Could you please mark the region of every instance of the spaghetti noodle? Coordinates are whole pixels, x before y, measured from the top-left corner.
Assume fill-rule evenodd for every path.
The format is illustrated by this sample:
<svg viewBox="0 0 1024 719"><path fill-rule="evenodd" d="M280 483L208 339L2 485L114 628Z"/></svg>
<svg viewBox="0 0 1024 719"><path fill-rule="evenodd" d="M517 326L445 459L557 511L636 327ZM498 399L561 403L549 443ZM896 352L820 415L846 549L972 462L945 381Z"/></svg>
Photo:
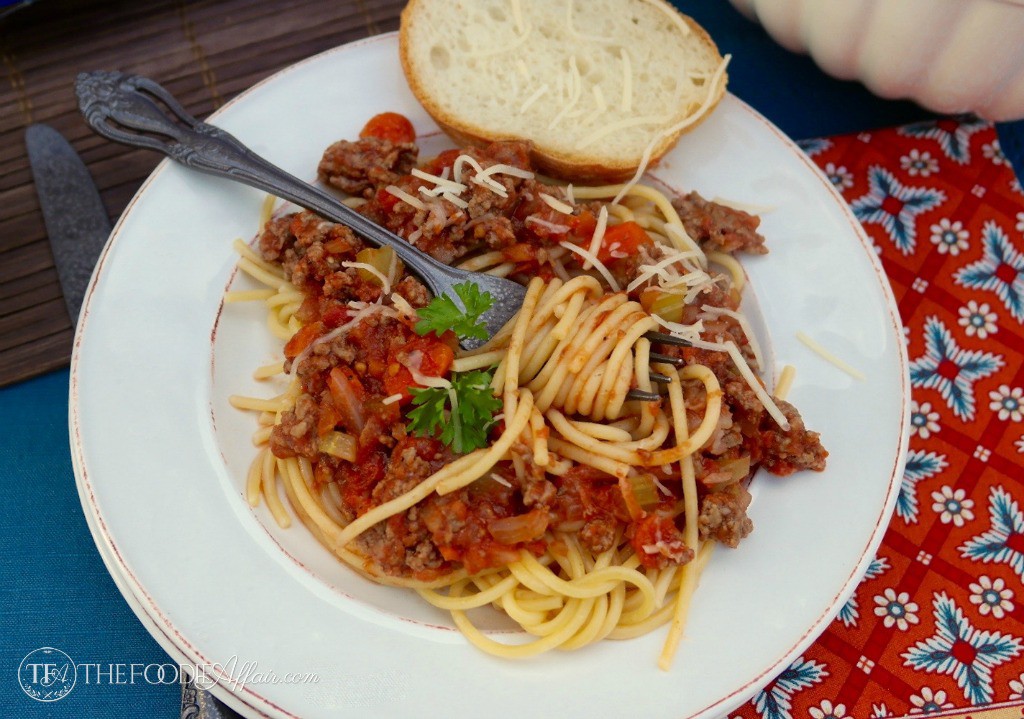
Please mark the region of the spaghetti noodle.
<svg viewBox="0 0 1024 719"><path fill-rule="evenodd" d="M240 270L269 289L233 292L227 299L265 302L270 331L285 341L285 362L257 369L257 378L291 373L288 389L272 399L232 397L235 407L259 412L258 449L247 478L246 497L255 506L262 498L281 527L295 516L338 558L373 581L416 590L425 601L450 613L456 626L482 651L509 658L524 658L555 648L574 649L605 638L626 639L671 624L659 665L667 670L684 631L688 605L715 542L734 546L750 531L745 484L758 464L778 474L824 466L825 452L791 406L769 395L754 376L761 356L738 309L742 270L729 253L704 254L699 223L689 222L661 192L638 184L566 190L537 180L513 143L498 143L487 151L450 152L414 170L384 151L374 173L365 168L366 149L390 150L395 143L371 135L360 148L362 166L328 151L320 170L340 171L346 189L367 199L358 209L439 258L473 270L513 277L528 286L518 315L478 350L458 351L451 333L416 334L417 311L428 301L422 287L384 252L367 248L346 229L304 212L268 220L256 251L239 241ZM409 420L414 394L437 390L454 419L459 410L459 381L476 372L491 383L470 388L501 400L484 445L458 455L433 435L416 435ZM500 643L475 627L466 612L489 605L501 609L533 639ZM666 327L697 346L653 346L646 333ZM662 393L662 402L631 401L630 389ZM620 204L593 203L622 194ZM708 260L729 272L714 275Z"/></svg>

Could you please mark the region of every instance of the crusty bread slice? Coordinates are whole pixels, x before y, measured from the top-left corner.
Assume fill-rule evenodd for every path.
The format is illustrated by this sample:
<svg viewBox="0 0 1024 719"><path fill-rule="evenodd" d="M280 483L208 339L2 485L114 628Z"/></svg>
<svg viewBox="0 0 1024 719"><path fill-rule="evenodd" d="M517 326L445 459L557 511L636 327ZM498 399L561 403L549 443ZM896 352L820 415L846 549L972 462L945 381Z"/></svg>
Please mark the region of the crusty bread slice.
<svg viewBox="0 0 1024 719"><path fill-rule="evenodd" d="M611 182L629 179L643 162L657 160L675 144L681 134L706 117L725 93L725 62L704 29L662 0L411 0L401 15L400 46L402 66L413 93L438 124L458 142L478 144L495 140L525 139L533 142L535 163L544 173L578 182Z"/></svg>

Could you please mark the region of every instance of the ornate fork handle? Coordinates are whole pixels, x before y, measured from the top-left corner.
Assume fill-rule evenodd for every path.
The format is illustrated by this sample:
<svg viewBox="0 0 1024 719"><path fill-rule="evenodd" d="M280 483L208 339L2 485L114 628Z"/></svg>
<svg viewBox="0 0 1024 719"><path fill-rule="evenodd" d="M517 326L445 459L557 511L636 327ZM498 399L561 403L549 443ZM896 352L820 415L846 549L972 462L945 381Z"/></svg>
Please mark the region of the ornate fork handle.
<svg viewBox="0 0 1024 719"><path fill-rule="evenodd" d="M156 150L187 166L202 172L231 179L270 193L345 225L374 244L391 247L407 266L423 279L434 293L452 295L451 285L469 280L496 295L496 306L511 306L511 313L502 318L494 317L494 329L489 317L484 317L492 334L519 308L526 290L508 280L496 287L492 280L445 265L417 249L400 237L377 225L327 193L302 181L255 154L228 132L195 119L161 86L147 78L116 72L97 71L79 74L75 85L81 110L89 126L102 136L121 143ZM155 101L163 102L169 112Z"/></svg>

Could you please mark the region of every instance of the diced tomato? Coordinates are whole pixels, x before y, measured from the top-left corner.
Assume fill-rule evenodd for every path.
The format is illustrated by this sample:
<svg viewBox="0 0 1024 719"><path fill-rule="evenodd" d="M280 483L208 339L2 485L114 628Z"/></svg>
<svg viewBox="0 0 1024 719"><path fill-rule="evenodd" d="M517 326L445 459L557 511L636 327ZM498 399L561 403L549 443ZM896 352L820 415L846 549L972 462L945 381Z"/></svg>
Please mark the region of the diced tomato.
<svg viewBox="0 0 1024 719"><path fill-rule="evenodd" d="M339 473L341 481L339 488L345 505L354 509L359 516L372 508L372 490L384 476L387 462L386 456L378 452L373 452L360 459L358 465L346 464L342 466Z"/></svg>
<svg viewBox="0 0 1024 719"><path fill-rule="evenodd" d="M594 513L612 516L626 524L632 520L616 480L612 476L589 467L578 465L571 469L561 479L562 486L567 494L577 496L582 507L588 516Z"/></svg>
<svg viewBox="0 0 1024 719"><path fill-rule="evenodd" d="M322 311L322 317L321 321L326 329L334 329L338 327L348 320L350 315L348 306L333 302Z"/></svg>
<svg viewBox="0 0 1024 719"><path fill-rule="evenodd" d="M434 158L426 162L423 167L424 172L436 175L441 175L446 168L450 170L453 168L455 161L462 152L460 149L450 149L442 152Z"/></svg>
<svg viewBox="0 0 1024 719"><path fill-rule="evenodd" d="M323 324L320 322L313 322L302 327L289 339L284 348L284 354L287 359L294 359L316 339L323 332Z"/></svg>
<svg viewBox="0 0 1024 719"><path fill-rule="evenodd" d="M410 143L415 141L416 135L414 127L408 119L399 113L391 112L384 112L373 117L367 122L360 133L360 138L372 137L387 140L394 143Z"/></svg>
<svg viewBox="0 0 1024 719"><path fill-rule="evenodd" d="M588 210L584 209L577 215L567 218L566 222L569 226L571 235L588 240L592 237L596 227L596 219L593 214Z"/></svg>
<svg viewBox="0 0 1024 719"><path fill-rule="evenodd" d="M685 564L693 558L693 553L686 545L682 534L671 518L655 514L650 514L639 520L636 524L635 532L630 541L642 565L648 568L663 568L667 566Z"/></svg>
<svg viewBox="0 0 1024 719"><path fill-rule="evenodd" d="M337 424L341 424L348 432L359 435L365 424L365 415L362 407L367 398L367 394L361 382L351 368L342 365L334 367L331 371L328 378L328 387L333 404L339 415Z"/></svg>
<svg viewBox="0 0 1024 719"><path fill-rule="evenodd" d="M607 228L598 252L598 259L602 262L608 262L620 258L613 256L612 252L619 253L630 256L634 255L642 245L652 243L645 230L635 222L627 221Z"/></svg>
<svg viewBox="0 0 1024 719"><path fill-rule="evenodd" d="M517 263L536 263L538 249L536 246L526 243L518 243L502 249L503 258L507 261Z"/></svg>
<svg viewBox="0 0 1024 719"><path fill-rule="evenodd" d="M334 404L330 394L326 394L320 403L317 427L317 435L321 437L334 430L341 418L340 414Z"/></svg>
<svg viewBox="0 0 1024 719"><path fill-rule="evenodd" d="M389 192L384 188L379 188L375 197L375 204L385 213L391 214L399 201L397 196Z"/></svg>
<svg viewBox="0 0 1024 719"><path fill-rule="evenodd" d="M324 249L328 252L334 254L341 254L351 249L352 245L346 238L334 238L324 243Z"/></svg>
<svg viewBox="0 0 1024 719"><path fill-rule="evenodd" d="M453 349L445 340L432 333L413 340L390 354L388 366L384 374L385 391L390 395L401 394L400 404L405 404L413 398L410 389L421 386L414 382L411 371L399 361L399 355L406 357L417 350L423 355L420 367L421 374L433 377L442 377L448 372L454 359Z"/></svg>

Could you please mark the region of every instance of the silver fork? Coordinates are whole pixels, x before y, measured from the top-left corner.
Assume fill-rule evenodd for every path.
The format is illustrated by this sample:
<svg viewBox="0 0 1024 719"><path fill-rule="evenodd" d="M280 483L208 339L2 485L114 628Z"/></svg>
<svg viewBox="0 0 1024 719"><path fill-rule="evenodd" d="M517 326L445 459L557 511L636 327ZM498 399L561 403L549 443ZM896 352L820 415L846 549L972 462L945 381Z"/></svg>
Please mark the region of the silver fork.
<svg viewBox="0 0 1024 719"><path fill-rule="evenodd" d="M80 109L88 125L100 135L123 144L155 150L192 169L245 184L284 199L333 221L344 224L374 245L390 247L435 295L447 295L461 307L462 303L453 289L454 285L470 282L492 295L492 307L481 317L491 337L519 311L526 293L525 287L511 280L455 268L438 261L395 234L374 223L326 192L297 178L259 156L226 131L195 119L161 86L148 78L116 72L94 71L77 75L76 88ZM653 332L646 335L654 342L669 344L686 344L684 340ZM660 399L660 394L634 389L628 395L631 399L653 401ZM681 366L683 360L652 352L651 360ZM651 381L666 383L671 379L667 376L652 371ZM471 339L461 342L468 350L483 342Z"/></svg>

